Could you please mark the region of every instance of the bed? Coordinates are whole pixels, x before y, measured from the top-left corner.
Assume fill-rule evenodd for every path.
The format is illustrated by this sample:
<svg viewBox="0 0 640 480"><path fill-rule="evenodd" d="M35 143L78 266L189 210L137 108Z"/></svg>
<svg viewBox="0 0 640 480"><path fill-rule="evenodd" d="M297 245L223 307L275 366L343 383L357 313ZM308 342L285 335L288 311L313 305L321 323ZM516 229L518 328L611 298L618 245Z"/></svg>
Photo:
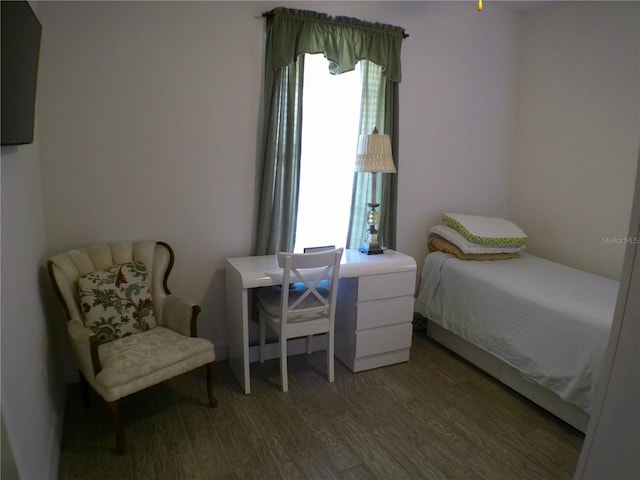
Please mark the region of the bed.
<svg viewBox="0 0 640 480"><path fill-rule="evenodd" d="M475 260L462 259L451 253L435 250L426 257L414 309L428 320L428 335L445 346L579 430L585 432L606 348L619 282L575 269L528 254L521 249L505 259Z"/></svg>

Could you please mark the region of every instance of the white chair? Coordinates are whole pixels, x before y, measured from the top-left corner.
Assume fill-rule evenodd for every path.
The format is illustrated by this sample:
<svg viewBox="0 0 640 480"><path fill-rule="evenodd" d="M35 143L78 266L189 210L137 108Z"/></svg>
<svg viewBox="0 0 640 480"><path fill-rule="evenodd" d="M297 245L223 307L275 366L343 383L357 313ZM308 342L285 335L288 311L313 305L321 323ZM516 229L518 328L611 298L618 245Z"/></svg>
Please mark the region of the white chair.
<svg viewBox="0 0 640 480"><path fill-rule="evenodd" d="M83 387L88 383L104 400L116 434L116 451L123 454L128 447L120 413L119 399L202 366L207 367L207 391L210 404L215 408L217 401L213 395L213 372L215 356L213 345L209 340L197 337L196 322L201 307L186 299L171 294L167 286L167 280L174 262L174 252L165 242L142 241L94 245L55 255L48 261L48 271L55 290L63 305L71 348L80 371ZM136 323L139 328L123 334L122 330ZM87 314L91 309L101 323L88 323L94 314ZM128 283L124 299L118 296ZM88 399L88 388L83 391L86 405ZM91 302L84 299L86 294L93 295ZM83 287L85 281L90 283L90 288ZM121 313L127 307L127 313Z"/></svg>
<svg viewBox="0 0 640 480"><path fill-rule="evenodd" d="M260 362L264 362L264 349L267 323L278 335L280 343L280 363L282 391L288 392L287 355L287 340L292 338L307 337L307 353L311 353L311 337L316 334L327 333L327 374L329 382L334 382L334 336L336 301L340 263L343 248L316 253L295 254L283 252L278 254L279 266L284 269L282 286L265 287L259 290L257 294L260 328Z"/></svg>

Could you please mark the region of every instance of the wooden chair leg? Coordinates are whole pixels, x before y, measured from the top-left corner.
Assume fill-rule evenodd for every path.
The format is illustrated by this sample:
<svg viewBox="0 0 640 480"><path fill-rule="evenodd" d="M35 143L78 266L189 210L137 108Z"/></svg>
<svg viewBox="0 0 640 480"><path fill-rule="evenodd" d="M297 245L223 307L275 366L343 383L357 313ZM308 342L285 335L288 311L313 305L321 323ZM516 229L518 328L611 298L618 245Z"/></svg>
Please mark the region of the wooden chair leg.
<svg viewBox="0 0 640 480"><path fill-rule="evenodd" d="M218 406L218 400L214 397L213 393L214 377L214 362L211 362L206 365L207 373L207 392L210 405L214 408Z"/></svg>
<svg viewBox="0 0 640 480"><path fill-rule="evenodd" d="M90 391L89 384L87 380L81 372L79 372L81 390L82 402L84 408L90 408Z"/></svg>
<svg viewBox="0 0 640 480"><path fill-rule="evenodd" d="M127 442L121 418L119 400L106 402L106 409L114 427L116 438L116 453L121 454L125 454L127 450Z"/></svg>

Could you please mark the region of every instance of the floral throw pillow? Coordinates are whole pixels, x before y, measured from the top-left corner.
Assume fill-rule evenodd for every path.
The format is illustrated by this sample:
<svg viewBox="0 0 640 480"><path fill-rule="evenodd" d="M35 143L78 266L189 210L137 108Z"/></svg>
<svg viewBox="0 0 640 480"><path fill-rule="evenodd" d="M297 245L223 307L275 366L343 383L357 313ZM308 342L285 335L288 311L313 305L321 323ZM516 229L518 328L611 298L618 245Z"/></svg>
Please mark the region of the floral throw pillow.
<svg viewBox="0 0 640 480"><path fill-rule="evenodd" d="M123 337L148 330L156 326L153 304L145 266L141 263L135 263L131 262L110 267L84 275L78 279L78 290L86 327L90 329L97 335L99 343L105 343Z"/></svg>

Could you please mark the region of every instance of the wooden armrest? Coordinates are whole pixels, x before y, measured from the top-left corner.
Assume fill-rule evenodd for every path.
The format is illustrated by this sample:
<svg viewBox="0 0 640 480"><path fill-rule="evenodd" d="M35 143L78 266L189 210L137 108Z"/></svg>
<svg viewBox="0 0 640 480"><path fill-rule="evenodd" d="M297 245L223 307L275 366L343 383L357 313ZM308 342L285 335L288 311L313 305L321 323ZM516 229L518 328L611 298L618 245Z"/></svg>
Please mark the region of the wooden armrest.
<svg viewBox="0 0 640 480"><path fill-rule="evenodd" d="M197 318L198 316L201 311L201 307L195 304L192 308L192 313L190 323L190 333L191 337L197 337Z"/></svg>
<svg viewBox="0 0 640 480"><path fill-rule="evenodd" d="M91 360L92 362L94 375L97 375L102 369L99 356L99 351L98 349L100 344L98 341L97 335L93 335L89 338L90 346Z"/></svg>

